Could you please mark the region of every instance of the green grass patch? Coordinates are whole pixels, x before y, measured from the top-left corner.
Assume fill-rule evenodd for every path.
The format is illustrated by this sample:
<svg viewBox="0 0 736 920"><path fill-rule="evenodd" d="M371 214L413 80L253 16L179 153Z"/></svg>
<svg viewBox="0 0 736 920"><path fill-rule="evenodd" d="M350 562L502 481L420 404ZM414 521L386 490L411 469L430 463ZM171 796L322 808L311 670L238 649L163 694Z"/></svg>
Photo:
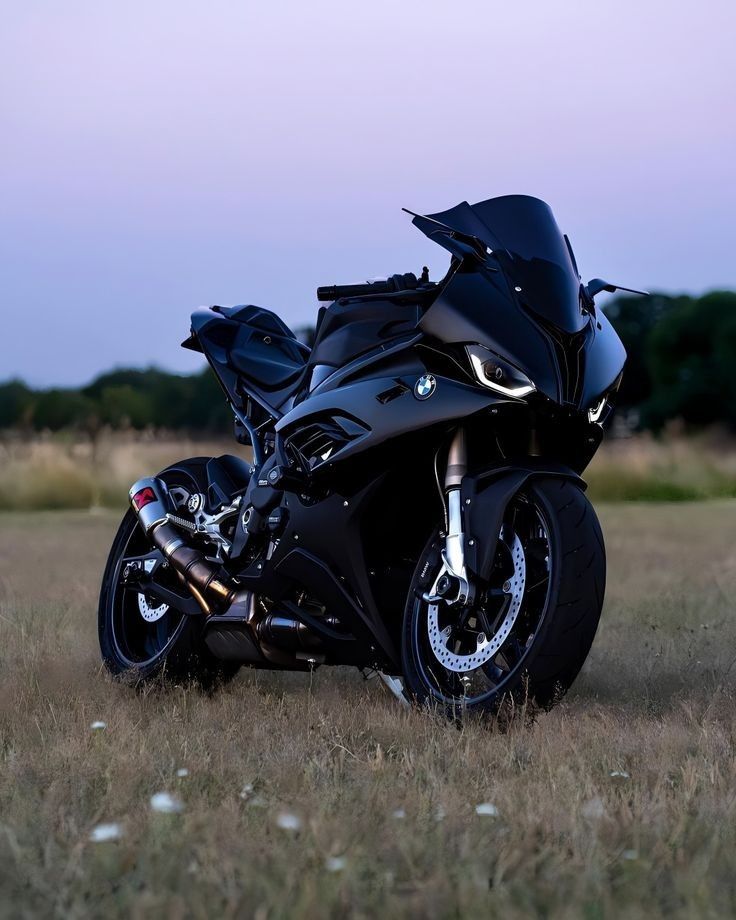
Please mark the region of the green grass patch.
<svg viewBox="0 0 736 920"><path fill-rule="evenodd" d="M662 502L681 502L721 496L717 494L703 494L702 490L695 486L653 476L643 476L622 471L618 473L607 473L603 475L594 475L589 478L589 497L594 501L616 502L629 501Z"/></svg>

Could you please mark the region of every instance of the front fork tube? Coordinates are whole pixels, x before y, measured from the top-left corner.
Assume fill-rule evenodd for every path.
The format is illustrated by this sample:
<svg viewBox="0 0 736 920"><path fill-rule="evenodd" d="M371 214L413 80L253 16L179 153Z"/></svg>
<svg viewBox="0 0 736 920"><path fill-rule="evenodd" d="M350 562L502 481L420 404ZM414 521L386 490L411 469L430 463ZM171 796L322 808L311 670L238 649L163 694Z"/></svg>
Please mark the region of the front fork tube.
<svg viewBox="0 0 736 920"><path fill-rule="evenodd" d="M467 472L467 455L465 431L461 426L455 433L449 451L444 485L447 505L447 519L448 523L445 545L442 555L443 564L439 574L430 592L425 595L425 600L436 603L440 600L450 603L459 603L466 604L470 602L472 590L468 580L464 554L465 537L463 530L463 521L461 499L461 483Z"/></svg>

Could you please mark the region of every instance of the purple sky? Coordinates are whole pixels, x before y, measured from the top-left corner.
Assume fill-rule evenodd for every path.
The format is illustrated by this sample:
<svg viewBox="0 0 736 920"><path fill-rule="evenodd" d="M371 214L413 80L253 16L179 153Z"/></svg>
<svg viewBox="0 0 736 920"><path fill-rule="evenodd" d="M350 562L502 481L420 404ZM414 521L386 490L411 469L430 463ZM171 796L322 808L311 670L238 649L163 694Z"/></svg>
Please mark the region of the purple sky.
<svg viewBox="0 0 736 920"><path fill-rule="evenodd" d="M123 3L25 0L4 5L0 37L0 380L17 374L34 384L77 384L114 365L148 365L188 371L199 366L198 357L179 349L192 308L201 304L252 302L274 309L294 326L310 321L316 311L315 286L429 267L434 277L445 270L447 255L413 228L400 206L426 212L509 192L533 194L548 200L572 240L582 273L649 288L699 292L715 286L736 287L736 68L733 48L736 8L733 0L702 0L697 4L619 0L519 2L292 2L129 0Z"/></svg>

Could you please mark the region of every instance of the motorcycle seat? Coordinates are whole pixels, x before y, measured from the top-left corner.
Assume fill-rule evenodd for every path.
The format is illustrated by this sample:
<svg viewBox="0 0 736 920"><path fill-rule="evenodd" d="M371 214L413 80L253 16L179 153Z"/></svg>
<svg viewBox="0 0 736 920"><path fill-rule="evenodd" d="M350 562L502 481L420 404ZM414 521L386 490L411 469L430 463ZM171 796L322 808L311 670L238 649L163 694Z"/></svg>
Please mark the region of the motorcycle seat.
<svg viewBox="0 0 736 920"><path fill-rule="evenodd" d="M304 371L305 362L293 360L277 350L257 342L249 342L246 349L235 348L231 353L231 363L243 376L252 380L266 389L282 389L297 381Z"/></svg>
<svg viewBox="0 0 736 920"><path fill-rule="evenodd" d="M231 366L246 378L265 390L272 391L281 390L295 385L304 372L310 348L297 340L293 332L276 314L263 308L249 305L235 307L221 307L216 311L237 323L235 335L229 342L228 355Z"/></svg>

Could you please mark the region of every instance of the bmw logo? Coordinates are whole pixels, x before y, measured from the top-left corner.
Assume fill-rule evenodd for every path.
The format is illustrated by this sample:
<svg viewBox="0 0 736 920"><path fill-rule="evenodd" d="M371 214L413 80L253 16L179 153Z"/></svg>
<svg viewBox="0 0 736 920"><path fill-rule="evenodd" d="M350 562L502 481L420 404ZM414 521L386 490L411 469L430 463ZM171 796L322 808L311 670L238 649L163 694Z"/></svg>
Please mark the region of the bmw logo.
<svg viewBox="0 0 736 920"><path fill-rule="evenodd" d="M424 400L430 397L435 392L437 384L434 376L430 374L419 377L414 386L414 394L417 399Z"/></svg>

